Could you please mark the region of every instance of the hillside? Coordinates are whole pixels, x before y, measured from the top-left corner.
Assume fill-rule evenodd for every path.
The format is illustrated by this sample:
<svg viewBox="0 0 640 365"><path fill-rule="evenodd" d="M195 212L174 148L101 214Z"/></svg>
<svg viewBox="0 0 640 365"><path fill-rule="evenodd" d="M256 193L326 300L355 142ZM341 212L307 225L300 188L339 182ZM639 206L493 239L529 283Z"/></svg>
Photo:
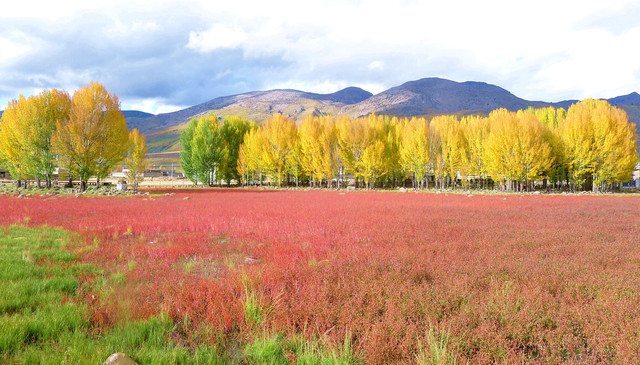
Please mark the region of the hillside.
<svg viewBox="0 0 640 365"><path fill-rule="evenodd" d="M481 82L456 82L439 78L426 78L408 82L375 95L355 87L347 88L332 94L317 94L294 90L276 90L248 93L219 98L177 112L145 117L127 117L131 127L137 127L146 132L149 145L149 151L153 153L174 152L180 151L178 140L180 133L191 117L208 112L216 113L221 118L228 115L237 115L252 120L263 120L277 113L282 113L300 121L309 114L322 115L345 115L356 117L374 113L401 116L452 114L464 115L477 113L486 114L493 110L504 107L510 110L524 109L530 106L539 107L550 106L567 108L578 100L569 100L557 102L529 101L518 97L506 90L497 86ZM634 93L609 99L611 103L626 110L633 122L640 121L640 95Z"/></svg>
<svg viewBox="0 0 640 365"><path fill-rule="evenodd" d="M135 110L123 110L129 128L137 128L146 134L150 153L158 154L159 158L172 160L180 149L178 139L181 132L191 118L210 112L215 113L221 118L231 115L236 115L252 120L262 121L276 113L286 114L300 123L307 115L347 115L351 117L358 117L374 113L401 116L431 116L441 114L486 114L495 109L504 107L510 110L524 109L530 106L538 107L549 106L567 108L578 100L569 100L557 102L529 101L518 97L498 86L481 82L457 82L440 78L425 78L420 80L410 81L382 92L376 95L356 87L349 87L331 94L320 94L288 89L251 92L229 96L219 97L179 111L155 115ZM626 110L632 122L640 122L640 95L635 92L607 100L612 104Z"/></svg>
<svg viewBox="0 0 640 365"><path fill-rule="evenodd" d="M188 121L193 117L208 112L214 112L220 117L231 115L241 116L254 120L264 119L276 113L282 113L299 120L310 114L337 114L343 106L360 102L372 96L370 92L354 87L350 87L331 94L321 94L311 93L295 90L276 90L252 92L230 96L220 97L179 111L144 117L127 117L129 127L137 128L144 132L157 131L175 126Z"/></svg>
<svg viewBox="0 0 640 365"><path fill-rule="evenodd" d="M633 93L609 99L608 100L612 105L617 106L625 110L629 116L629 119L633 122L637 124L640 120L640 96L637 92L633 92Z"/></svg>
<svg viewBox="0 0 640 365"><path fill-rule="evenodd" d="M529 106L541 106L548 105L548 103L524 100L515 96L506 90L494 85L480 82L465 82L461 83L439 78L426 78L421 80L411 81L385 91L351 107L346 108L347 114L356 115L367 115L373 113L408 116L458 113L462 112L471 113L486 113L501 107L511 110L523 109Z"/></svg>

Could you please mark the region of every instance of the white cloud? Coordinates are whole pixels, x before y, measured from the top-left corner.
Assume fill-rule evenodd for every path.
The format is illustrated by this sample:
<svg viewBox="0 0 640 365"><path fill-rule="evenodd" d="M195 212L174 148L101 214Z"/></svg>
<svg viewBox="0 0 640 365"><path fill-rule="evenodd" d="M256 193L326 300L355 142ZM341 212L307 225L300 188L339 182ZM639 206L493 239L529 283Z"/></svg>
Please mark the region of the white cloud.
<svg viewBox="0 0 640 365"><path fill-rule="evenodd" d="M121 107L122 110L136 110L143 111L148 113L157 114L167 113L177 111L189 107L182 105L171 105L166 103L166 101L159 98L149 98L147 99L142 99L134 101L130 103L124 104Z"/></svg>
<svg viewBox="0 0 640 365"><path fill-rule="evenodd" d="M384 63L380 61L373 61L368 66L370 70L383 70L384 68Z"/></svg>
<svg viewBox="0 0 640 365"><path fill-rule="evenodd" d="M2 50L0 53L0 65L5 67L19 59L28 53L31 49L27 42L21 41L20 39L0 37L0 50Z"/></svg>
<svg viewBox="0 0 640 365"><path fill-rule="evenodd" d="M242 29L227 27L220 24L216 24L207 30L199 32L192 31L189 35L189 41L186 47L202 53L212 52L212 51L223 48L237 48L241 46L243 41L244 41L249 37Z"/></svg>
<svg viewBox="0 0 640 365"><path fill-rule="evenodd" d="M435 2L431 1L331 0L311 3L292 0L213 2L203 0L182 2L178 5L169 1L117 1L106 4L85 1L41 2L14 2L3 4L0 14L0 48L11 51L0 54L0 77L25 84L13 88L21 90L56 82L61 85L80 86L94 79L106 79L131 92L128 98L153 99L156 106L144 105L145 110L158 109L161 103L180 105L245 91L283 87L326 93L350 86L358 86L375 93L409 80L433 76L444 77L460 81L475 80L497 84L524 98L549 101L590 96L607 97L640 89L640 25L632 14L639 14L637 2L632 0L539 1L534 4L504 0ZM34 28L50 36L49 29L71 29L63 34L96 33L95 43L80 43L88 58L79 66L47 63L49 53L63 45L70 48L75 40L51 38L45 41L33 35ZM15 66L28 56L31 74L17 72ZM86 20L88 14L98 15L103 28L97 29L95 23ZM147 77L128 74L126 64L139 73L154 72ZM117 59L116 68L96 63ZM164 41L166 37L172 39L173 49ZM150 84L145 87L138 86L141 80Z"/></svg>

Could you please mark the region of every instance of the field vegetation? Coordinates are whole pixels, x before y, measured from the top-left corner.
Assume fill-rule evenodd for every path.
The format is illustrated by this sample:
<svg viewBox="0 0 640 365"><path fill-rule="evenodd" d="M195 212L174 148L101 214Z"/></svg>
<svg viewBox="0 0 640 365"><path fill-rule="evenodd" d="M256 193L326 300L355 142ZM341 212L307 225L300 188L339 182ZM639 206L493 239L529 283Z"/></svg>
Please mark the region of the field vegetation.
<svg viewBox="0 0 640 365"><path fill-rule="evenodd" d="M21 198L0 195L2 234L0 240L3 285L0 297L0 360L10 363L37 362L99 362L112 352L123 351L141 363L207 363L211 362L260 363L491 363L634 362L640 355L640 299L639 200L636 196L516 195L483 195L408 193L202 189L194 190L154 190L150 196L114 197L33 196Z"/></svg>

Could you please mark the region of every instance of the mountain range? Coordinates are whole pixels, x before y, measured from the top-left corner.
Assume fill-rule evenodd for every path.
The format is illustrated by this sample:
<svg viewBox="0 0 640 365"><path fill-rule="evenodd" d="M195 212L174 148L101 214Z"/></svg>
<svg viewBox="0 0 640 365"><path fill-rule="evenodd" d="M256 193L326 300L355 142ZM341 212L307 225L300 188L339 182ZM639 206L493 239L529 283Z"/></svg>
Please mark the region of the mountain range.
<svg viewBox="0 0 640 365"><path fill-rule="evenodd" d="M531 101L520 98L498 86L481 82L457 82L440 78L425 78L420 80L410 81L375 95L358 87L349 87L331 94L320 94L288 89L249 92L236 95L219 97L203 103L178 111L156 115L134 110L123 110L129 128L137 128L146 134L150 154L162 162L175 161L180 147L178 140L181 132L191 118L211 112L220 117L235 115L258 121L263 120L278 112L290 116L300 123L307 115L346 115L352 117L364 116L373 113L400 116L432 116L440 114L455 114L459 116L473 114L486 114L498 108L513 110L525 109L530 106L537 107L553 106L567 108L578 100L568 100L557 102ZM634 92L630 94L607 99L611 104L625 109L633 123L640 122L640 95Z"/></svg>
<svg viewBox="0 0 640 365"><path fill-rule="evenodd" d="M358 87L350 87L331 94L319 94L287 89L281 90L258 91L216 98L201 104L175 112L155 115L134 111L124 111L130 128L138 128L147 135L149 152L153 154L174 154L181 149L177 140L182 130L192 117L212 112L221 118L230 115L235 115L258 121L266 119L276 113L282 113L291 117L300 122L308 115L347 115L351 117L358 117L373 113L400 116L431 116L441 114L467 115L472 114L486 114L498 108L513 110L525 109L530 106L537 107L553 106L557 108L567 108L578 100L568 100L557 102L531 101L520 98L498 86L481 82L457 82L440 78L425 78L420 80L410 81L375 95ZM630 94L607 99L611 104L626 109L632 122L640 122L640 95L634 92Z"/></svg>

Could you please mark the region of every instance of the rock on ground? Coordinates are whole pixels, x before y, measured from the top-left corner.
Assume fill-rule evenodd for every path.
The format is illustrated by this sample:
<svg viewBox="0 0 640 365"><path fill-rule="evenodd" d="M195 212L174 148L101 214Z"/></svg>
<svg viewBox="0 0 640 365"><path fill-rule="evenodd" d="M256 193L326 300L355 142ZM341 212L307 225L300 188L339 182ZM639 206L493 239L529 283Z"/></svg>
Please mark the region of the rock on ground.
<svg viewBox="0 0 640 365"><path fill-rule="evenodd" d="M114 353L105 360L104 364L107 365L137 365L137 363L125 354L123 353Z"/></svg>

